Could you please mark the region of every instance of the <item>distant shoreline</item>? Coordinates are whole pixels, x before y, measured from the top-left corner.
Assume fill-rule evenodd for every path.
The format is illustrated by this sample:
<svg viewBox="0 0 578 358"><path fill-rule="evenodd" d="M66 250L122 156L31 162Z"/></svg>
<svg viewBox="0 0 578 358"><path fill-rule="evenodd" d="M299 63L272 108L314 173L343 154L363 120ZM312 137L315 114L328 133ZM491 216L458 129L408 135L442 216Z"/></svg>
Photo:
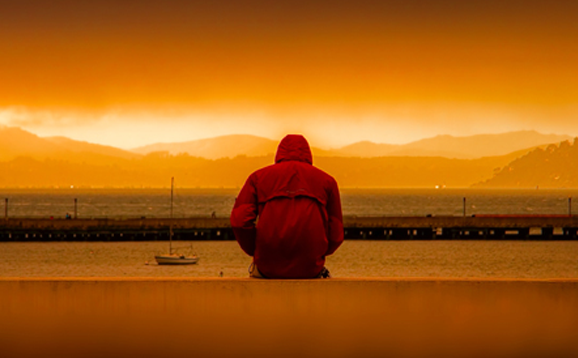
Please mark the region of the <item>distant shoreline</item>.
<svg viewBox="0 0 578 358"><path fill-rule="evenodd" d="M414 190L425 191L429 190L442 193L445 191L511 191L517 192L522 191L535 191L539 190L546 191L578 191L578 187L567 187L565 188L555 187L483 187L461 186L440 188L433 186L406 187L396 186L369 186L365 187L359 186L344 186L339 188L342 191L353 191L357 190L362 191L381 190L385 191L389 190L393 191L402 190ZM47 191L51 190L71 193L85 191L104 191L108 190L113 191L151 191L170 190L170 186L146 187L126 186L110 187L79 186L74 188L66 187L41 186L37 187L18 187L13 186L9 187L0 187L0 199L2 195L2 191L38 191L42 190ZM199 191L212 191L223 190L228 191L239 190L242 188L237 186L191 187L187 186L176 187L176 190Z"/></svg>

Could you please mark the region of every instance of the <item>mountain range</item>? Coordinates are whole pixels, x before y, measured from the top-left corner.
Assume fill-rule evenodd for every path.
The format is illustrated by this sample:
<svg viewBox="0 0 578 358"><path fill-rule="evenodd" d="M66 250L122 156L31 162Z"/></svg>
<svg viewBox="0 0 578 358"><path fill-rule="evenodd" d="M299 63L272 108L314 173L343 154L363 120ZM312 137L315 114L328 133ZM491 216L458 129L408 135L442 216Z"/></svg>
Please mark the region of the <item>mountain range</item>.
<svg viewBox="0 0 578 358"><path fill-rule="evenodd" d="M497 156L550 143L555 143L571 139L570 136L552 134L548 135L541 134L535 131L517 131L499 134L484 134L462 137L456 137L449 135L441 135L401 145L381 144L365 141L352 144L334 151L337 156L379 157L384 156L404 156L427 157L437 156L449 158L468 159L489 156Z"/></svg>
<svg viewBox="0 0 578 358"><path fill-rule="evenodd" d="M208 159L233 158L240 155L251 156L250 157L271 155L275 154L279 142L266 138L250 135L226 135L212 138L174 143L158 143L132 149L132 152L140 154L148 154L154 152L167 152L173 155L184 153L197 157L202 157ZM331 152L315 147L311 147L313 155L332 156Z"/></svg>
<svg viewBox="0 0 578 358"><path fill-rule="evenodd" d="M274 155L279 141L251 135L230 135L192 141L173 143L158 143L128 150L60 137L41 137L16 127L0 127L0 160L8 160L21 156L31 157L36 159L57 158L72 160L78 159L87 160L104 160L114 158L137 159L144 155L155 152L167 152L172 155L185 153L191 156L209 159L232 158L240 155L251 156L259 156ZM550 134L546 135L533 131L520 131L500 134L487 134L464 137L457 137L442 135L401 145L383 144L366 141L358 142L341 148L328 150L312 147L313 155L327 157L363 157L367 158L387 156L440 157L463 159L505 155L520 150L529 150L536 147L572 139L570 136Z"/></svg>
<svg viewBox="0 0 578 358"><path fill-rule="evenodd" d="M171 176L178 177L180 185L187 187L239 187L252 171L272 163L277 141L245 135L219 137L210 139L180 143L154 145L132 151L59 137L41 137L18 128L0 127L0 187L67 187L71 185L89 187L164 187ZM578 187L578 171L573 163L578 163L578 144L567 141L568 136L544 135L531 131L466 137L439 136L404 145L390 145L362 142L334 150L324 150L313 147L315 165L332 174L342 187L468 187L474 185L482 187ZM457 154L451 159L440 154L461 152L461 159ZM545 144L545 140L554 140L553 144ZM506 154L494 155L512 149ZM428 152L428 156L417 156ZM475 155L479 157L463 159Z"/></svg>
<svg viewBox="0 0 578 358"><path fill-rule="evenodd" d="M464 137L455 137L448 135L442 135L401 145L383 144L366 141L359 142L336 149L326 150L312 146L313 156L336 157L367 157L365 158L388 156L437 157L464 159L470 159L488 156L500 156L516 151L571 139L570 136L552 134L548 135L541 134L535 131L519 131L500 134L487 134ZM278 141L250 135L230 135L213 138L175 143L158 143L132 149L133 153L144 154L160 151L165 151L172 154L186 153L190 155L209 159L232 158L239 155L254 156L273 155L277 149Z"/></svg>

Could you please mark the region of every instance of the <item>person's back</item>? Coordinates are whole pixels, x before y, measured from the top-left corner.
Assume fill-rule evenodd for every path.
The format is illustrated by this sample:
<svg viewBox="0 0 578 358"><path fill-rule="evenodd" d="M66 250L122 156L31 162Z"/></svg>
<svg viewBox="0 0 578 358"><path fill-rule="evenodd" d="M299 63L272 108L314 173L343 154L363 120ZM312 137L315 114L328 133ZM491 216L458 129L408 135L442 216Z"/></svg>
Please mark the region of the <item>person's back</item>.
<svg viewBox="0 0 578 358"><path fill-rule="evenodd" d="M236 237L242 249L249 255L254 257L254 263L262 275L269 278L316 278L324 268L325 256L332 254L343 242L343 230L340 198L337 183L330 175L312 166L312 158L309 146L305 138L299 135L288 135L280 143L275 160L275 164L258 170L249 176L237 199L231 215L231 223Z"/></svg>

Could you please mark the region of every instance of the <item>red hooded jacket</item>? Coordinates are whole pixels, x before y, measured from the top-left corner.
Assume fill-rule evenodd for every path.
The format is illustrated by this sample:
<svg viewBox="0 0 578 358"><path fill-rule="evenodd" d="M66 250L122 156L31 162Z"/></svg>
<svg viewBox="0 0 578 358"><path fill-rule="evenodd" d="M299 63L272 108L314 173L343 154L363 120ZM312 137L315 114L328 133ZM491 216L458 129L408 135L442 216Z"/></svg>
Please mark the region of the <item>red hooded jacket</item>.
<svg viewBox="0 0 578 358"><path fill-rule="evenodd" d="M334 178L312 165L312 157L309 145L302 135L288 135L279 144L274 164L256 171L250 175L237 198L231 216L231 224L238 243L247 254L254 257L254 261L260 272L268 278L312 278L317 276L324 267L325 256L332 254L343 242L343 229L341 205L338 187Z"/></svg>

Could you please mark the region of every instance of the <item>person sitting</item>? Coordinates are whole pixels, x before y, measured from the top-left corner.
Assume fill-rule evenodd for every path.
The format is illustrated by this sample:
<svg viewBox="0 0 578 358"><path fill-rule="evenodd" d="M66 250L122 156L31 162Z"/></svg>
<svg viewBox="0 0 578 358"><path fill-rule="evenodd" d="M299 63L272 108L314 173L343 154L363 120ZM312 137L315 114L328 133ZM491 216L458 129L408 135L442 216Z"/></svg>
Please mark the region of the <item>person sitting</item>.
<svg viewBox="0 0 578 358"><path fill-rule="evenodd" d="M340 196L336 180L328 174L312 165L312 154L307 140L302 135L287 135L279 144L275 158L275 164L259 169L249 176L236 199L230 219L235 238L244 252L254 258L250 270L251 277L268 278L298 279L305 278L330 277L329 271L324 267L326 256L333 254L342 243L344 237Z"/></svg>

